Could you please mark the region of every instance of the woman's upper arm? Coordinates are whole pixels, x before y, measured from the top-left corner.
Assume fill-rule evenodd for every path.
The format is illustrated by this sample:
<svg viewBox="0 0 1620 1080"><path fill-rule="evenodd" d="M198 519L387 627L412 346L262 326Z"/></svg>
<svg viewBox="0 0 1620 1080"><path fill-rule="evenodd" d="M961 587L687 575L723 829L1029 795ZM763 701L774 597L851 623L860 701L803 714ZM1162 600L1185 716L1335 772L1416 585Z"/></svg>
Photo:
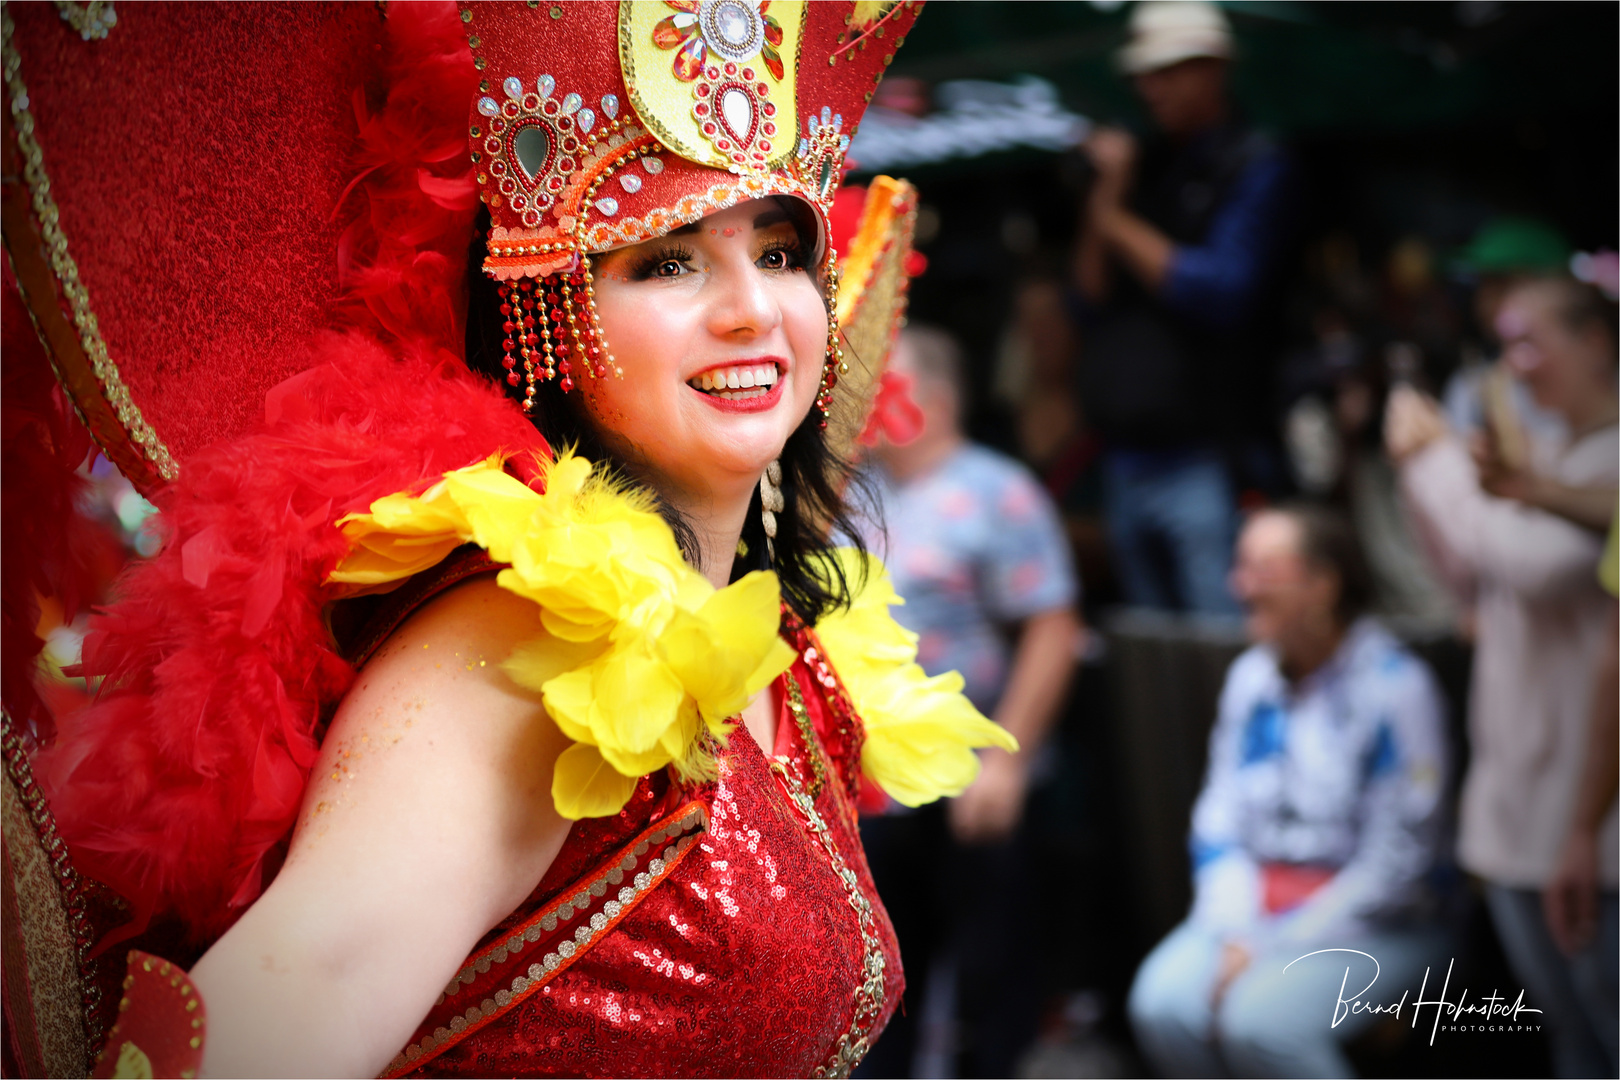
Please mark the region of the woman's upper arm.
<svg viewBox="0 0 1620 1080"><path fill-rule="evenodd" d="M210 1012L205 1071L217 1075L373 1075L399 1050L478 939L519 904L541 878L566 837L569 823L555 812L550 792L553 764L568 742L544 714L537 695L512 684L498 666L516 644L538 628L537 608L483 577L442 595L411 617L363 671L333 721L311 779L286 864L268 891L198 964L193 974Z"/></svg>

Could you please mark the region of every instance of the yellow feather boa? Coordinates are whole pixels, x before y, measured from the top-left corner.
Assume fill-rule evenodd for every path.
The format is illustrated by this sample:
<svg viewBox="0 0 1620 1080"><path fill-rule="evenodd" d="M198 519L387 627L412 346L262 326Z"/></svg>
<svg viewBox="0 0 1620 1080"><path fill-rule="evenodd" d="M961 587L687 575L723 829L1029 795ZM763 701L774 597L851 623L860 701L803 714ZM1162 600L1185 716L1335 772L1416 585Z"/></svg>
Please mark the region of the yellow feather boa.
<svg viewBox="0 0 1620 1080"><path fill-rule="evenodd" d="M545 466L545 492L539 494L504 471L499 456L451 473L420 495L392 494L337 523L353 547L328 579L352 594L383 589L435 565L461 544L476 543L503 564L496 583L538 605L536 635L515 648L501 666L516 683L539 692L547 712L574 744L557 761L552 790L558 812L569 819L610 815L623 808L640 776L671 765L692 779L715 775L705 732L723 740L746 701L790 666L794 652L779 636L780 596L775 573L755 571L719 591L685 562L669 528L644 497L600 481L583 458L565 454ZM915 664L916 638L889 618L886 607L899 601L880 563L859 567L852 551L839 550L848 577L866 583L850 609L824 617L816 630L864 722L867 736L861 764L865 774L901 803L916 805L962 791L978 773L977 746L1017 747L1011 735L979 714L959 693L963 682L955 673L930 679Z"/></svg>
<svg viewBox="0 0 1620 1080"><path fill-rule="evenodd" d="M837 609L820 619L815 631L843 682L864 725L866 737L861 760L862 772L898 802L911 807L961 793L977 776L980 762L973 748L995 746L1013 753L1019 746L1011 734L982 715L962 693L964 678L954 671L930 678L916 662L918 636L896 623L887 609L902 602L881 562L868 554L864 569L854 548L836 550L849 582L865 582L847 610Z"/></svg>

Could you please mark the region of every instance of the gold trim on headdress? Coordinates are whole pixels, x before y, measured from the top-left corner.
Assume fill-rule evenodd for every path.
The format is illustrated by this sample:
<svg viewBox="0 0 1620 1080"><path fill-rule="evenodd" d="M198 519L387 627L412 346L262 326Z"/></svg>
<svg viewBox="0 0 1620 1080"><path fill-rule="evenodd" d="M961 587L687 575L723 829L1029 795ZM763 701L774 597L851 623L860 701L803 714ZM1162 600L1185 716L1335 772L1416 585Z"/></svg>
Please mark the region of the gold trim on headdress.
<svg viewBox="0 0 1620 1080"><path fill-rule="evenodd" d="M878 175L869 186L860 224L843 257L843 282L836 313L847 347L843 350L848 371L842 375L829 420L829 439L835 454L852 458L857 438L864 429L891 346L902 325L910 279L906 264L912 253L917 206L917 190L908 182Z"/></svg>

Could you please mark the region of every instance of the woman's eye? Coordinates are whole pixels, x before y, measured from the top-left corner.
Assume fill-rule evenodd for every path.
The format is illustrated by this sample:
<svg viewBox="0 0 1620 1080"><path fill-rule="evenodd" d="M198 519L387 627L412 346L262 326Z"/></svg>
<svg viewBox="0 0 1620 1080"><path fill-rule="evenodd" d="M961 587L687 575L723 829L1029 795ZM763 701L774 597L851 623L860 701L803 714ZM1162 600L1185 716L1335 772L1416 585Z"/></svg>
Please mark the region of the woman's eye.
<svg viewBox="0 0 1620 1080"><path fill-rule="evenodd" d="M786 249L774 249L764 253L759 260L759 264L763 269L772 270L784 270L791 269L796 265L793 252Z"/></svg>
<svg viewBox="0 0 1620 1080"><path fill-rule="evenodd" d="M654 276L665 278L679 276L685 267L680 259L666 258L658 262L653 269Z"/></svg>

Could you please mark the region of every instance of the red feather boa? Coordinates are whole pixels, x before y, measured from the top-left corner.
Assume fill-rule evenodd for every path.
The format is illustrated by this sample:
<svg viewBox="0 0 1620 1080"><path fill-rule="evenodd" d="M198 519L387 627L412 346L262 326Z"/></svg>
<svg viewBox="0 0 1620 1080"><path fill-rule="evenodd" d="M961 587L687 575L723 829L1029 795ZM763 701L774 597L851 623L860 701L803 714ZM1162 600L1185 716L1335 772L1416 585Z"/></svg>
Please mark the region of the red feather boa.
<svg viewBox="0 0 1620 1080"><path fill-rule="evenodd" d="M324 344L326 364L283 383L267 398L267 421L259 433L194 455L178 481L156 496L169 537L162 552L123 577L117 602L92 622L83 673L106 679L97 703L63 723L58 741L35 764L79 869L114 888L135 906L135 933L155 914L176 913L199 940L219 935L261 893L267 856L292 828L317 750L314 728L347 691L354 672L335 652L322 613L332 594L321 584L348 546L332 522L394 491L413 489L496 452L544 445L515 405L453 358L393 360L376 344L351 336Z"/></svg>
<svg viewBox="0 0 1620 1080"><path fill-rule="evenodd" d="M220 935L261 892L277 846L290 834L316 753L315 728L347 691L354 672L335 652L322 613L332 594L321 583L347 548L333 522L388 493L415 488L499 450L544 449L544 442L501 390L468 372L461 359L467 253L477 202L463 128L476 77L453 3L391 5L390 92L382 112L371 114L357 91L358 174L344 201L351 220L337 252L344 288L334 314L346 332L315 344L311 368L271 391L259 431L188 457L179 480L155 496L168 537L163 551L122 578L116 603L93 621L82 670L105 680L95 705L63 722L59 740L35 760L62 832L80 869L121 893L135 909L134 921L105 938L103 946L137 933L155 916L176 915L198 942Z"/></svg>

